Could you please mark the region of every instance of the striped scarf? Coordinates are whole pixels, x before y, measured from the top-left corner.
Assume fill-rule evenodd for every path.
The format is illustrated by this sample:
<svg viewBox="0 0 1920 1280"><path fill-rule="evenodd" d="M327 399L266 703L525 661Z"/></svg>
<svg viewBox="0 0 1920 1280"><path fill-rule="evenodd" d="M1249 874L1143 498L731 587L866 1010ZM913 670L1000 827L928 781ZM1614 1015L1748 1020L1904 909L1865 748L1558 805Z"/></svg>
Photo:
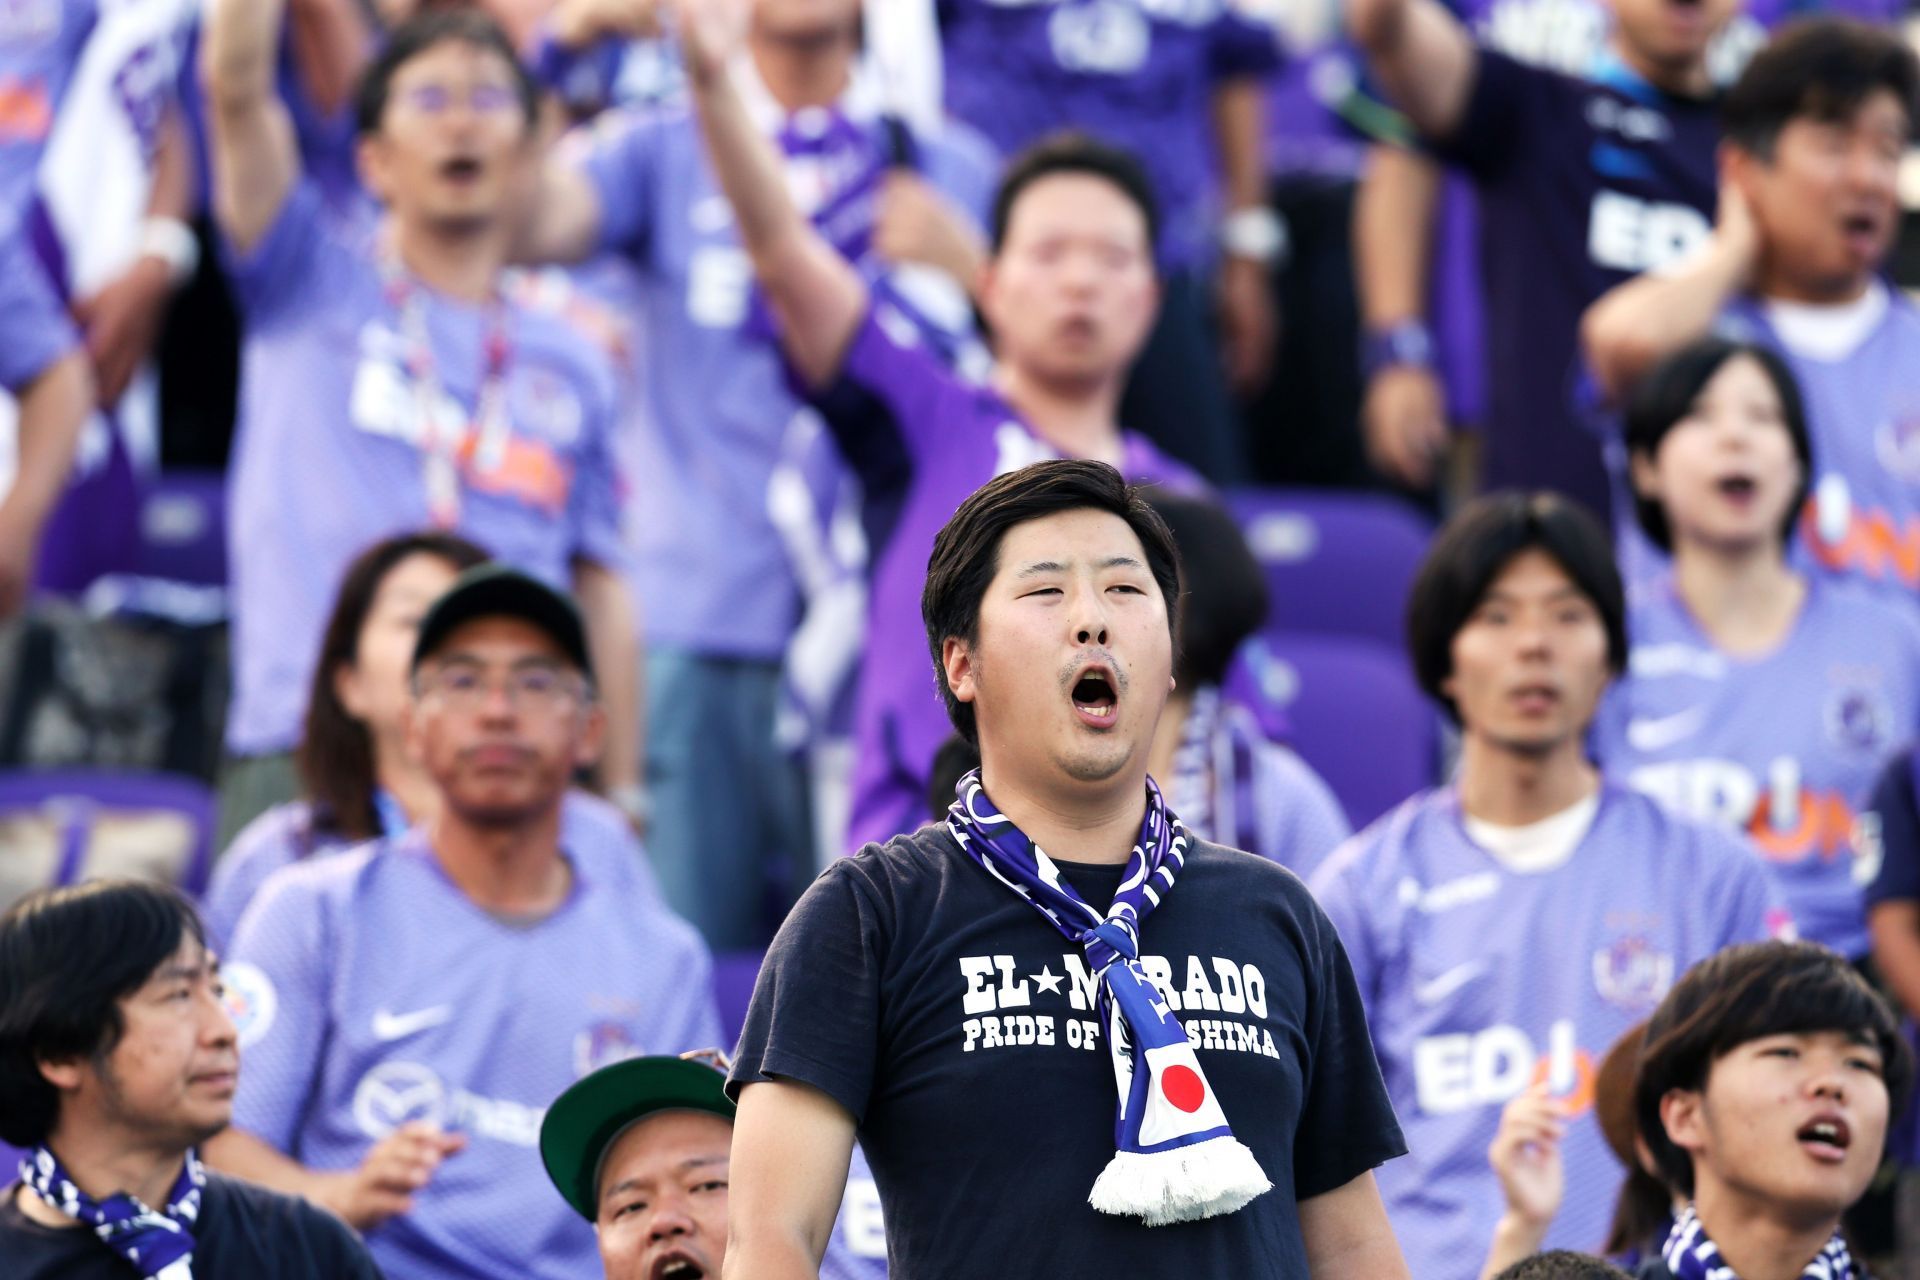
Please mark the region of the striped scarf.
<svg viewBox="0 0 1920 1280"><path fill-rule="evenodd" d="M1723 1260L1717 1247L1704 1231L1693 1206L1689 1205L1677 1218L1662 1250L1662 1255L1675 1280L1741 1280ZM1802 1280L1865 1280L1864 1273L1856 1273L1845 1241L1837 1231L1802 1273Z"/></svg>
<svg viewBox="0 0 1920 1280"><path fill-rule="evenodd" d="M1028 902L1064 937L1083 946L1089 968L1098 978L1099 1021L1105 1026L1117 1085L1116 1154L1093 1185L1088 1202L1101 1213L1140 1217L1149 1227L1233 1213L1272 1186L1249 1149L1234 1137L1183 1028L1139 964L1141 931L1148 916L1173 887L1187 854L1187 834L1149 778L1147 814L1111 906L1104 914L1091 906L1062 878L1055 863L991 804L974 770L961 780L946 824L963 853Z"/></svg>
<svg viewBox="0 0 1920 1280"><path fill-rule="evenodd" d="M97 1202L75 1184L53 1152L44 1144L25 1154L20 1165L21 1180L44 1202L91 1229L102 1243L125 1259L144 1280L192 1280L195 1241L192 1230L200 1211L205 1175L195 1153L190 1149L164 1207L157 1212L127 1193L117 1193Z"/></svg>

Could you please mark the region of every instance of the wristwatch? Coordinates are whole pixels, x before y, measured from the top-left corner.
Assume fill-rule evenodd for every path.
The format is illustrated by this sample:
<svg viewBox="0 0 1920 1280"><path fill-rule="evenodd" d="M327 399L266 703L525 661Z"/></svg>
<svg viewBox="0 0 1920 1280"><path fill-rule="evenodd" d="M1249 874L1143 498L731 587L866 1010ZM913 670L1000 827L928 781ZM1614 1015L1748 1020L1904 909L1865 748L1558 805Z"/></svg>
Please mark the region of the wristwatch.
<svg viewBox="0 0 1920 1280"><path fill-rule="evenodd" d="M1426 324L1417 318L1398 322L1383 330L1370 330L1363 335L1360 353L1360 363L1364 378L1370 381L1386 368L1399 366L1432 369L1435 358L1435 347L1432 335Z"/></svg>
<svg viewBox="0 0 1920 1280"><path fill-rule="evenodd" d="M1227 216L1220 225L1220 245L1226 254L1251 260L1266 265L1277 265L1285 262L1290 242L1288 228L1283 218L1271 208L1256 205L1240 209Z"/></svg>

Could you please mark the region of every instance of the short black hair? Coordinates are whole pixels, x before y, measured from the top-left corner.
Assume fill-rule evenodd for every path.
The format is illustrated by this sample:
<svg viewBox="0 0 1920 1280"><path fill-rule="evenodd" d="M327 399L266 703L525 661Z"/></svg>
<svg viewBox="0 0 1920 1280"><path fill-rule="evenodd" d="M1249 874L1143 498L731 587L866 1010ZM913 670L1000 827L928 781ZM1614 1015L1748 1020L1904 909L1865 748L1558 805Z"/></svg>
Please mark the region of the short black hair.
<svg viewBox="0 0 1920 1280"><path fill-rule="evenodd" d="M1607 535L1595 519L1575 503L1550 491L1507 491L1486 495L1465 506L1437 533L1410 590L1405 627L1413 666L1421 688L1459 722L1458 708L1442 689L1452 672L1451 642L1478 608L1497 577L1519 554L1537 548L1552 558L1598 611L1606 634L1609 667L1616 675L1625 669L1628 651L1623 588Z"/></svg>
<svg viewBox="0 0 1920 1280"><path fill-rule="evenodd" d="M1148 257L1152 262L1160 231L1160 210L1150 176L1132 152L1079 131L1068 130L1049 134L1017 154L1006 166L995 193L990 216L990 243L995 254L1002 248L1015 204L1027 188L1043 178L1064 174L1083 174L1106 180L1137 206L1145 221Z"/></svg>
<svg viewBox="0 0 1920 1280"><path fill-rule="evenodd" d="M922 597L922 614L937 684L955 730L971 744L978 741L973 707L956 699L946 680L941 648L948 637L977 643L981 601L998 568L999 547L1005 532L1017 525L1063 512L1084 509L1106 511L1124 520L1142 544L1149 569L1165 598L1170 636L1178 652L1179 559L1170 531L1136 486L1130 485L1112 465L1088 460L1066 459L1035 463L996 477L965 500L935 538Z"/></svg>
<svg viewBox="0 0 1920 1280"><path fill-rule="evenodd" d="M446 42L458 42L499 54L511 67L524 119L530 130L539 118L540 88L502 27L484 11L472 8L435 8L417 14L396 27L360 77L354 96L355 132L362 137L379 133L390 98L392 81L402 66L426 51Z"/></svg>
<svg viewBox="0 0 1920 1280"><path fill-rule="evenodd" d="M1689 344L1659 364L1636 389L1625 412L1625 440L1629 453L1654 459L1667 432L1688 415L1705 387L1727 362L1739 356L1755 360L1767 376L1781 402L1783 421L1802 470L1801 481L1782 521L1781 542L1790 542L1813 478L1814 463L1803 398L1796 377L1778 354L1763 345L1711 336ZM1634 500L1637 523L1648 538L1665 551L1672 551L1672 531L1662 504L1635 492Z"/></svg>
<svg viewBox="0 0 1920 1280"><path fill-rule="evenodd" d="M57 1125L59 1091L41 1074L40 1062L103 1057L113 1051L125 1029L118 1003L141 988L188 936L205 946L205 933L191 903L175 888L147 881L103 880L28 894L0 917L0 1140L25 1149L44 1143Z"/></svg>
<svg viewBox="0 0 1920 1280"><path fill-rule="evenodd" d="M1628 1274L1601 1258L1568 1250L1552 1250L1527 1256L1500 1272L1493 1280L1629 1280Z"/></svg>
<svg viewBox="0 0 1920 1280"><path fill-rule="evenodd" d="M1634 1092L1637 1127L1667 1182L1689 1197L1695 1192L1692 1158L1669 1138L1660 1113L1662 1100L1673 1090L1703 1091L1713 1063L1743 1044L1774 1035L1832 1031L1856 1037L1879 1052L1894 1118L1903 1107L1913 1076L1914 1062L1892 1009L1843 956L1815 943L1775 941L1732 946L1694 965L1669 992L1649 1020Z"/></svg>
<svg viewBox="0 0 1920 1280"><path fill-rule="evenodd" d="M1744 151L1770 163L1780 133L1797 117L1831 124L1850 120L1872 94L1884 90L1893 93L1905 111L1910 138L1920 115L1920 60L1894 33L1851 19L1822 16L1798 20L1781 27L1757 53L1721 101L1723 136Z"/></svg>
<svg viewBox="0 0 1920 1280"><path fill-rule="evenodd" d="M1263 625L1269 608L1269 594L1263 571L1233 516L1217 502L1155 488L1148 490L1148 501L1167 524L1179 551L1184 589L1179 608L1181 644L1174 674L1179 685L1191 693L1195 688L1220 685L1240 645Z"/></svg>

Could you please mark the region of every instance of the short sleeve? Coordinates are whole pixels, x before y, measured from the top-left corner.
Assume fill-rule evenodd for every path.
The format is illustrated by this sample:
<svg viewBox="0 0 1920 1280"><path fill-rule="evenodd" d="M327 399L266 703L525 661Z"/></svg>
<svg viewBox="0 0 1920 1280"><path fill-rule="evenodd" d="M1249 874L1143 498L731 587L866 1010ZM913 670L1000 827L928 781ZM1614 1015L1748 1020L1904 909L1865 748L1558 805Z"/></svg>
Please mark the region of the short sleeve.
<svg viewBox="0 0 1920 1280"><path fill-rule="evenodd" d="M1302 758L1286 747L1270 743L1260 754L1260 783L1263 793L1255 800L1264 818L1269 812L1273 819L1268 850L1278 855L1278 860L1305 879L1353 834L1344 812L1329 786Z"/></svg>
<svg viewBox="0 0 1920 1280"><path fill-rule="evenodd" d="M1865 891L1865 905L1868 910L1887 902L1920 900L1920 814L1917 810L1913 773L1916 753L1910 747L1891 760L1877 778L1863 821L1877 831L1881 855L1877 872Z"/></svg>
<svg viewBox="0 0 1920 1280"><path fill-rule="evenodd" d="M297 845L306 812L304 806L286 805L264 812L242 829L218 860L201 904L201 917L215 948L224 955L246 908L272 873L299 860Z"/></svg>
<svg viewBox="0 0 1920 1280"><path fill-rule="evenodd" d="M1309 885L1312 896L1333 927L1344 952L1344 961L1364 1001L1370 1003L1376 998L1379 967L1376 948L1368 926L1369 917L1357 882L1360 874L1359 863L1366 853L1357 837L1340 846L1311 876Z"/></svg>
<svg viewBox="0 0 1920 1280"><path fill-rule="evenodd" d="M1209 35L1207 51L1207 69L1209 77L1215 83L1236 79L1268 77L1278 71L1282 63L1278 31L1269 23L1230 11L1215 21Z"/></svg>
<svg viewBox="0 0 1920 1280"><path fill-rule="evenodd" d="M299 867L271 876L240 919L222 975L231 997L241 1010L239 1043L245 1065L234 1100L233 1125L298 1159L294 1146L329 1031L327 912Z"/></svg>
<svg viewBox="0 0 1920 1280"><path fill-rule="evenodd" d="M1302 1201L1333 1190L1407 1150L1375 1056L1359 988L1340 937L1331 921L1308 900L1304 922L1311 1024L1304 1028L1310 1048L1309 1068L1293 1150L1296 1197Z"/></svg>
<svg viewBox="0 0 1920 1280"><path fill-rule="evenodd" d="M966 401L974 394L923 340L915 322L885 301L876 301L856 331L834 383L806 395L823 416L845 456L863 480L872 473L886 474L903 450L909 462L918 466L933 453L943 433L971 420Z"/></svg>
<svg viewBox="0 0 1920 1280"><path fill-rule="evenodd" d="M880 912L856 874L854 860L841 860L816 879L779 929L755 985L727 1089L737 1099L743 1084L786 1080L810 1085L831 1097L861 1123L873 1088L877 1055L883 940Z"/></svg>
<svg viewBox="0 0 1920 1280"><path fill-rule="evenodd" d="M593 188L599 203L599 249L616 251L642 261L646 257L653 225L653 208L657 193L662 118L660 112L628 107L605 112L566 140L562 158L579 168Z"/></svg>
<svg viewBox="0 0 1920 1280"><path fill-rule="evenodd" d="M80 341L65 308L61 304L39 263L34 258L22 233L14 232L0 242L0 385L17 396L64 356L77 349Z"/></svg>
<svg viewBox="0 0 1920 1280"><path fill-rule="evenodd" d="M668 920L683 936L676 954L667 960L667 972L678 975L678 984L688 995L662 1029L665 1051L675 1053L714 1048L725 1048L722 1028L713 991L713 967L710 952L696 930L670 915L663 905L658 911L662 919L653 926L656 933L665 933Z"/></svg>
<svg viewBox="0 0 1920 1280"><path fill-rule="evenodd" d="M306 304L323 291L338 290L342 276L355 257L340 238L341 234L326 214L318 186L309 178L299 178L261 239L245 253L226 245L224 252L228 277L247 326L256 328L273 324L282 318L301 320L309 310Z"/></svg>
<svg viewBox="0 0 1920 1280"><path fill-rule="evenodd" d="M1714 923L1719 933L1716 950L1727 946L1793 936L1792 916L1773 877L1763 866L1758 855L1736 837L1715 831L1705 832L1720 846L1722 891L1716 898L1720 914Z"/></svg>
<svg viewBox="0 0 1920 1280"><path fill-rule="evenodd" d="M616 411L613 372L596 359L587 411L589 415L569 493L567 515L571 554L623 575L628 567L626 542L622 534L621 513L624 485L612 445Z"/></svg>
<svg viewBox="0 0 1920 1280"><path fill-rule="evenodd" d="M1493 180L1532 163L1531 151L1539 145L1566 146L1575 135L1564 120L1569 110L1578 111L1576 83L1555 72L1526 65L1482 45L1477 50L1474 81L1466 111L1450 137L1423 139L1440 159L1461 167L1480 180Z"/></svg>

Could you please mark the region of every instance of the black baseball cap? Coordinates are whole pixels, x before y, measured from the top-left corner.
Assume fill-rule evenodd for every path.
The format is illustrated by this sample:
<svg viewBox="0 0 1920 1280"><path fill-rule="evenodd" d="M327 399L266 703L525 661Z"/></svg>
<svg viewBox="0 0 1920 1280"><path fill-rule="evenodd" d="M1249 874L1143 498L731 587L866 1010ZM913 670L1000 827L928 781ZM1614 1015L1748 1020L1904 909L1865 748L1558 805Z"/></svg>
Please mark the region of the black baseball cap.
<svg viewBox="0 0 1920 1280"><path fill-rule="evenodd" d="M502 616L523 619L547 633L585 677L594 678L579 609L569 597L533 577L500 562L489 562L467 569L431 606L420 627L409 669L417 670L457 627L475 619Z"/></svg>
<svg viewBox="0 0 1920 1280"><path fill-rule="evenodd" d="M604 1160L618 1138L635 1124L656 1112L672 1110L705 1111L733 1122L737 1110L725 1091L726 1072L700 1057L653 1056L627 1059L601 1068L575 1082L552 1103L542 1121L539 1144L543 1165L563 1198L590 1223L597 1220L598 1182Z"/></svg>

